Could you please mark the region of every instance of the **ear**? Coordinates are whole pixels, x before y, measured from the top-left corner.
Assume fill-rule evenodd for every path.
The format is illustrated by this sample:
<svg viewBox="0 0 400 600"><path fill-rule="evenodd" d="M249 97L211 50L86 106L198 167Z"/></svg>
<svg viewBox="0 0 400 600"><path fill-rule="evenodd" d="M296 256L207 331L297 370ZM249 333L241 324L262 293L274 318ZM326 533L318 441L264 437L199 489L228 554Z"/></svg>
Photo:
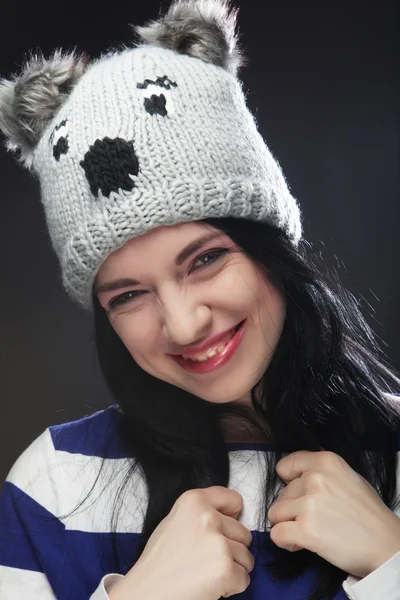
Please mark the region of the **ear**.
<svg viewBox="0 0 400 600"><path fill-rule="evenodd" d="M48 123L62 105L74 86L85 70L88 60L84 55L78 55L74 52L63 54L61 50L56 50L48 61L42 56L32 56L25 64L20 75L15 76L10 80L0 79L0 129L6 137L8 149L19 153L19 160L29 168L31 164L33 151Z"/></svg>
<svg viewBox="0 0 400 600"><path fill-rule="evenodd" d="M143 42L174 50L180 53L189 55L219 66L236 75L239 68L246 63L238 46L238 37L235 30L238 9L231 9L228 0L175 0L170 7L166 15L148 23L144 27L132 26Z"/></svg>

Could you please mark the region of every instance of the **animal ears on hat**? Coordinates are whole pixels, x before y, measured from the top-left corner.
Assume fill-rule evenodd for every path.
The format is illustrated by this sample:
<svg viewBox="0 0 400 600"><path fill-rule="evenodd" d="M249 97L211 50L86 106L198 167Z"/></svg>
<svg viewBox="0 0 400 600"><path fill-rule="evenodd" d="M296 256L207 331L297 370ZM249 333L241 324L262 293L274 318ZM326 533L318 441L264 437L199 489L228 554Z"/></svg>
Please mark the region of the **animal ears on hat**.
<svg viewBox="0 0 400 600"><path fill-rule="evenodd" d="M0 80L0 129L6 137L6 145L9 150L19 153L19 161L27 167L31 166L33 151L41 136L46 126L62 105L76 83L83 74L88 63L88 59L85 55L74 52L64 53L57 49L49 59L45 59L42 55L32 56L27 60L21 73L9 80L5 79Z"/></svg>
<svg viewBox="0 0 400 600"><path fill-rule="evenodd" d="M160 16L158 20L149 21L145 26L131 26L139 38L139 42L155 45L174 50L179 53L191 56L221 67L236 76L238 69L246 63L239 46L236 25L238 9L232 7L229 0L175 0L164 16Z"/></svg>
<svg viewBox="0 0 400 600"><path fill-rule="evenodd" d="M89 61L87 56L74 52L64 53L57 49L50 58L46 59L41 55L31 57L25 64L21 73L9 80L5 79L0 80L0 129L6 138L6 146L11 151L19 153L18 160L29 169L32 165L33 151L49 121L53 118L87 68ZM138 45L149 44L174 50L179 53L191 56L221 67L236 76L238 69L246 63L238 44L238 37L236 29L237 9L232 8L229 0L175 0L164 16L143 26L132 26L139 39Z"/></svg>

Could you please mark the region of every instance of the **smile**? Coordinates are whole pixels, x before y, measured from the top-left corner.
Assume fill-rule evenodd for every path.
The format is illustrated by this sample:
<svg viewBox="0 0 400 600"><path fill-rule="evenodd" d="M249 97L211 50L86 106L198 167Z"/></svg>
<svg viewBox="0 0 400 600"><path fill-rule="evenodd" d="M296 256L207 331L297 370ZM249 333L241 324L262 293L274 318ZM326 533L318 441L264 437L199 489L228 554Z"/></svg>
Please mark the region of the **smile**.
<svg viewBox="0 0 400 600"><path fill-rule="evenodd" d="M243 336L245 323L247 321L243 321L242 323L230 332L229 337L204 353L189 357L184 355L177 355L170 357L183 368L188 371L196 373L208 373L218 369L225 365L234 355L239 346Z"/></svg>

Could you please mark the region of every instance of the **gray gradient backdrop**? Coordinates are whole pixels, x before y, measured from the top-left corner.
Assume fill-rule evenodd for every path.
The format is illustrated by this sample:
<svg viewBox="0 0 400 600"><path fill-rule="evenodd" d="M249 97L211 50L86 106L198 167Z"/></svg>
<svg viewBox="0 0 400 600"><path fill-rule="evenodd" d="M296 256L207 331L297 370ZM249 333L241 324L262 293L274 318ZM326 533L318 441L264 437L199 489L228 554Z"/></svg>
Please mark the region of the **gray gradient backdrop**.
<svg viewBox="0 0 400 600"><path fill-rule="evenodd" d="M395 2L373 4L351 0L345 3L300 2L293 0L268 5L257 0L239 0L242 41L251 65L241 71L249 106L256 115L262 133L283 168L294 195L300 200L304 216L305 236L323 252L327 263L336 268L345 284L360 299L362 310L381 340L395 368L400 368L399 319L400 292L399 277L399 217L397 71L395 41L397 36ZM58 265L47 234L36 181L1 148L0 153L0 384L1 411L0 430L0 484L21 451L49 425L81 417L112 402L101 379L94 355L92 320L69 301L61 286ZM159 1L148 0L140 5L103 5L86 3L78 14L57 4L52 14L17 4L2 9L3 29L0 50L0 75L5 76L18 69L28 49L42 48L46 55L55 47L80 48L95 58L102 50L130 40L129 22L139 23L158 15Z"/></svg>

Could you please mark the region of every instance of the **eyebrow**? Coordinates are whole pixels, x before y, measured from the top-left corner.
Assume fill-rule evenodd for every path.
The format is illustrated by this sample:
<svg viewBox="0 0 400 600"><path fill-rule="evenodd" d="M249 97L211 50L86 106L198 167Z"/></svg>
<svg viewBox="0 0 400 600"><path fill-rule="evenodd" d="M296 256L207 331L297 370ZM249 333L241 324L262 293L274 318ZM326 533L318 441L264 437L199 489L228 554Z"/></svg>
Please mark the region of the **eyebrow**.
<svg viewBox="0 0 400 600"><path fill-rule="evenodd" d="M193 241L180 251L175 260L175 264L179 266L190 256L208 242L220 235L217 231L212 233L208 233ZM140 285L142 283L136 279L128 278L121 278L96 286L95 287L94 294L99 294L104 292L115 291L115 290L130 286Z"/></svg>

